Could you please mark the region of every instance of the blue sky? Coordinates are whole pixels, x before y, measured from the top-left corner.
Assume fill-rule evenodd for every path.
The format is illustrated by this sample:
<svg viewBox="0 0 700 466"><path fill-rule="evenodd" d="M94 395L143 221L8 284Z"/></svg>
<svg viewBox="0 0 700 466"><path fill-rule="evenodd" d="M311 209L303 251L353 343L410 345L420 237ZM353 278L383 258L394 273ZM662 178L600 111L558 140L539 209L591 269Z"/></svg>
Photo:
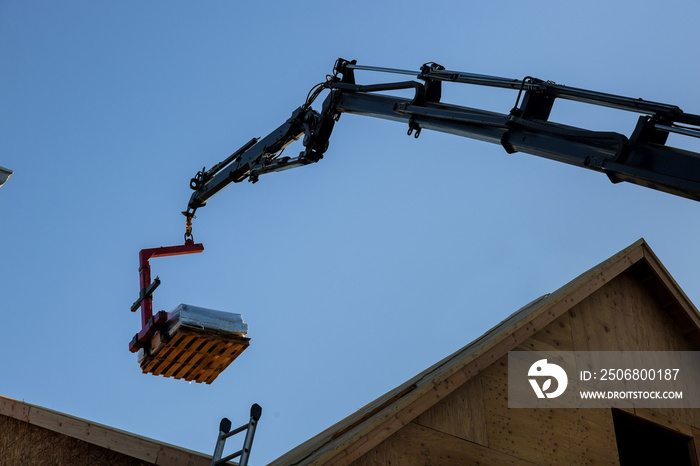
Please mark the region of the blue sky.
<svg viewBox="0 0 700 466"><path fill-rule="evenodd" d="M471 341L527 302L558 287L643 236L692 300L700 303L698 278L700 206L695 202L627 184L613 185L602 175L523 154L507 155L501 147L438 133L409 138L403 125L350 115L341 117L321 163L229 187L198 212L193 235L207 248L203 254L152 260L153 271L164 281L155 296L154 307L169 310L182 302L241 314L250 327L251 347L210 386L143 375L127 344L141 324L128 308L138 295L138 250L182 242L189 179L201 168L217 163L252 137L265 135L286 119L341 56L368 65L415 69L432 60L452 69L517 78L529 75L569 85L674 104L691 113L700 113L697 85L700 5L696 2L457 2L156 2L0 1L0 164L16 172L0 190L1 258L0 394L206 453L213 451L217 425L223 415L242 423L254 401L264 407L251 458L254 465L266 463ZM630 132L637 116L564 102L556 106L552 119L593 129ZM448 88L443 95L448 102L507 113L516 96L506 91ZM685 146L700 152L697 140Z"/></svg>

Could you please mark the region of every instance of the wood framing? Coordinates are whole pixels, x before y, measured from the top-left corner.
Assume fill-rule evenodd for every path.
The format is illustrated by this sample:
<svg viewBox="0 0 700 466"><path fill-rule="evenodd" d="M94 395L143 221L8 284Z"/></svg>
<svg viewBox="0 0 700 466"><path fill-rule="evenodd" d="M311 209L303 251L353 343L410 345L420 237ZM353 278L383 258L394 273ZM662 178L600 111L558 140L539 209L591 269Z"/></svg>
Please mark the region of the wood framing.
<svg viewBox="0 0 700 466"><path fill-rule="evenodd" d="M211 456L206 455L64 414L5 397L0 397L0 465L94 465L101 464L133 466L151 465L188 466L208 466L211 462Z"/></svg>
<svg viewBox="0 0 700 466"><path fill-rule="evenodd" d="M272 465L384 465L461 464L620 464L612 409L508 409L507 380L507 352L513 350L538 351L696 351L700 349L700 314L644 241L640 240L557 290L525 306L476 340L375 401L274 461ZM641 422L650 422L677 433L687 440L694 464L698 464L696 441L700 438L700 411L695 409L642 409L631 404L623 410Z"/></svg>
<svg viewBox="0 0 700 466"><path fill-rule="evenodd" d="M210 332L188 327L181 326L167 339L162 338L162 332L156 332L150 342L150 351L139 363L143 373L147 373L191 381L210 384L249 346L250 338L232 334L214 334Z"/></svg>

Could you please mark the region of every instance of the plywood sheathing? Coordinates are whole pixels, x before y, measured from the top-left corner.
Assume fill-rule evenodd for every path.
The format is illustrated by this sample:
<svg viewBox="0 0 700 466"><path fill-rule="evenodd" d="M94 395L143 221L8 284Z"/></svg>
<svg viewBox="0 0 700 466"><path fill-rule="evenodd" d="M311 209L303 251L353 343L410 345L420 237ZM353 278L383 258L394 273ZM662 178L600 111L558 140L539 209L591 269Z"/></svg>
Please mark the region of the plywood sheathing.
<svg viewBox="0 0 700 466"><path fill-rule="evenodd" d="M597 327L587 327L585 320L576 319L576 306L626 271L626 277L622 281L641 280L650 294L674 323L675 332L680 332L693 348L700 348L700 317L697 310L656 257L644 240L640 240L567 284L558 290L531 303L509 317L475 341L306 442L276 460L273 464L349 464L370 452L377 454L373 449L416 420L415 424L424 426L436 421L437 414L426 414L422 419L422 425L417 419L430 408L446 398L482 371L489 370L510 351L524 344L534 349L571 349L570 342L564 343L567 333L585 341L580 343L582 350L587 346L600 350L606 349L606 332ZM469 431L470 442L480 446L479 437L484 435L478 424L478 413L470 413L471 418L457 428ZM597 413L598 419L581 419L575 428L585 432L593 425L611 425L605 417L610 415L610 410L604 410L606 414ZM610 315L610 321L602 326L625 325L626 316ZM643 327L632 339L638 342L649 341ZM410 425L411 430L425 437L426 433ZM497 452L508 455L508 448L502 447ZM615 297L599 296L592 298L600 300ZM482 450L473 446L482 456L487 454ZM483 400L485 407L494 400ZM577 447L569 441L567 447ZM591 306L590 301L581 306ZM481 377L482 383L489 379Z"/></svg>

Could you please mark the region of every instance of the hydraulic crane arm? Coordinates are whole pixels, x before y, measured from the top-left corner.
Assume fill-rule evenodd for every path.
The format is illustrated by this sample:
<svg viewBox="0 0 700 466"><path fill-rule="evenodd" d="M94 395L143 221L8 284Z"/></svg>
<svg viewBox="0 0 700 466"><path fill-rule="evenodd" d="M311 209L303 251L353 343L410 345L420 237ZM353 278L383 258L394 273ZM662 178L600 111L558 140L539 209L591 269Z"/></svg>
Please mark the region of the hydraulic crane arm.
<svg viewBox="0 0 700 466"><path fill-rule="evenodd" d="M403 122L408 125L408 134L417 137L424 128L502 145L508 153L523 152L605 173L613 183L625 181L700 201L700 154L666 145L669 133L700 138L700 115L688 114L676 106L569 87L529 77L519 80L445 70L441 65L426 63L419 72L357 65L355 61L339 59L325 82L313 87L304 105L295 110L287 121L262 139L253 139L223 161L207 171L203 169L191 181L190 186L194 191L184 214L190 222L196 210L227 185L247 179L255 183L262 174L289 169L319 161L325 152L335 123L343 112ZM594 131L548 121L555 99L572 100L641 114L635 129L629 137L615 132ZM514 108L504 114L441 102L442 82L450 82L511 89L518 92ZM412 75L416 80L365 85L355 83L355 70ZM281 157L283 148L302 137L304 149L297 157ZM323 90L330 90L319 113L311 108L312 102ZM395 97L384 92L414 89L413 98ZM188 225L187 237L192 231Z"/></svg>

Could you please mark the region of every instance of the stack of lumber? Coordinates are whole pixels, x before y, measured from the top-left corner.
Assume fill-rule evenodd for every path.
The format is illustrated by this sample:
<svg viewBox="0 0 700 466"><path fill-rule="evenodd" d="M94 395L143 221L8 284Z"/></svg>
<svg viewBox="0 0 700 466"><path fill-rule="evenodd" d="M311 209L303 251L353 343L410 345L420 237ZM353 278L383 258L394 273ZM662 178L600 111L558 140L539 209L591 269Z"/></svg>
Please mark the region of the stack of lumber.
<svg viewBox="0 0 700 466"><path fill-rule="evenodd" d="M169 313L166 325L154 334L147 347L140 350L138 354L139 363L143 372L196 382L210 384L248 347L250 339L246 337L248 326L244 323L240 314L228 313L189 305L181 304Z"/></svg>

